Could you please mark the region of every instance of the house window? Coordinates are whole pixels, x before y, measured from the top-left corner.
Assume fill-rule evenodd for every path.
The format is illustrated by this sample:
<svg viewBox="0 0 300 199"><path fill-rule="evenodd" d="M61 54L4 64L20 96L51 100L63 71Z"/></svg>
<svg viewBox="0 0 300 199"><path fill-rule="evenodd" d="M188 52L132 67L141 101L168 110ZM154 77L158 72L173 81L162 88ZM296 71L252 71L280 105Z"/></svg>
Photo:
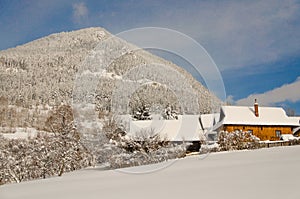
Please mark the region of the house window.
<svg viewBox="0 0 300 199"><path fill-rule="evenodd" d="M281 130L275 130L276 137L280 137L281 135Z"/></svg>
<svg viewBox="0 0 300 199"><path fill-rule="evenodd" d="M261 127L261 130L263 130L263 127Z"/></svg>

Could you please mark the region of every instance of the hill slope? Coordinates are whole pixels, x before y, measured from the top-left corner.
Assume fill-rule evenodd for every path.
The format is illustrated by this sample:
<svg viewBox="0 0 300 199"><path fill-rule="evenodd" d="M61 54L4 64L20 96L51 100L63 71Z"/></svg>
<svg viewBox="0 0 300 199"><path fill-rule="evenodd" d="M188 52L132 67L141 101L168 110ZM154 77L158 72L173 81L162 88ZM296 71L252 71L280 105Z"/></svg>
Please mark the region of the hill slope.
<svg viewBox="0 0 300 199"><path fill-rule="evenodd" d="M30 108L37 105L44 105L55 106L63 103L68 104L72 104L74 82L76 75L80 69L81 65L99 44L100 44L112 35L102 28L88 28L70 32L64 32L50 35L17 47L2 51L0 51L0 77L1 81L0 90L0 99L8 103L19 107ZM114 87L121 77L128 73L135 67L144 63L146 67L153 62L164 65L180 73L193 89L199 104L198 109L193 111L196 113L206 113L211 112L215 105L221 102L202 85L194 79L191 75L181 68L172 63L143 50L138 50L133 52L127 53L115 60L108 67L106 71L106 78L102 81L98 82L97 90L95 94L97 97L96 101L98 110L110 110L110 106ZM172 96L170 97L161 97L154 102L144 102L147 103L160 103L164 106L169 103L175 106L179 106L178 98L189 98L185 95L173 97L170 93L162 84L159 89L159 95ZM158 96L158 94L148 90L147 93L141 91L140 96L145 96L146 101L153 96ZM124 43L125 48L130 45L125 42ZM115 46L109 46L113 50ZM157 87L157 84L152 85Z"/></svg>

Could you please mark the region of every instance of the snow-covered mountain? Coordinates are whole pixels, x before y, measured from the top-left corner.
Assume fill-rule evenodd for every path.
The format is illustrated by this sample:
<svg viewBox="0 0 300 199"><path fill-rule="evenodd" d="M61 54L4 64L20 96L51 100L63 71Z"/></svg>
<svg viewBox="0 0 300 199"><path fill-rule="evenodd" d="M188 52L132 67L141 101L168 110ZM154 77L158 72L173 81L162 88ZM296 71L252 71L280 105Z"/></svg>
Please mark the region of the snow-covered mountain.
<svg viewBox="0 0 300 199"><path fill-rule="evenodd" d="M97 27L68 32L64 32L50 35L17 47L5 50L0 52L0 75L1 79L0 88L0 96L2 100L6 100L10 104L25 107L29 107L37 105L45 105L54 106L63 103L71 104L73 98L74 80L86 58L95 52L96 47L108 38L112 36L108 31ZM162 103L181 104L177 102L169 102L173 99L184 99L188 102L190 98L196 97L199 104L199 110L193 110L198 113L209 113L220 101L213 95L190 74L180 67L170 62L143 50L138 50L132 52L126 53L109 65L105 72L105 80L99 82L95 94L97 98L96 102L98 108L106 108L111 103L112 91L118 81L123 81L122 77L130 72L136 66L144 65L145 70L149 69L148 65L154 62L165 66L180 73L188 83L193 90L195 95L188 95L182 92L181 96L164 97ZM147 93L145 99L149 99L156 94L152 93ZM161 93L169 93L161 85L160 87ZM124 48L129 48L131 44L123 42ZM113 49L121 46L116 46L112 43L109 49ZM161 70L161 74L169 72ZM179 80L176 84L183 85ZM131 74L133 79L135 74ZM169 75L165 74L166 78ZM168 79L163 77L162 79ZM157 84L152 85L157 86Z"/></svg>

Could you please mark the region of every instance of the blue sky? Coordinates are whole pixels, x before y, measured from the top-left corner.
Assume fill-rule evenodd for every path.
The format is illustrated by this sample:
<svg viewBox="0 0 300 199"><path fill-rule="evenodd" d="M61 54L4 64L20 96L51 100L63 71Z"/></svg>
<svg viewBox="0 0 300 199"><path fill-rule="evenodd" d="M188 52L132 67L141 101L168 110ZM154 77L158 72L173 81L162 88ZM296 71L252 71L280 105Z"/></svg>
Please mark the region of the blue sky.
<svg viewBox="0 0 300 199"><path fill-rule="evenodd" d="M132 0L124 1L102 0L80 0L76 1L64 0L0 0L0 50L16 46L53 33L74 30L87 27L98 26L102 27L113 33L118 33L133 28L152 26L170 28L181 32L195 39L207 50L217 65L222 74L228 99L238 104L251 105L256 97L262 105L276 105L295 109L297 114L300 115L300 17L300 0L253 0L249 1L213 0L162 1L152 0Z"/></svg>

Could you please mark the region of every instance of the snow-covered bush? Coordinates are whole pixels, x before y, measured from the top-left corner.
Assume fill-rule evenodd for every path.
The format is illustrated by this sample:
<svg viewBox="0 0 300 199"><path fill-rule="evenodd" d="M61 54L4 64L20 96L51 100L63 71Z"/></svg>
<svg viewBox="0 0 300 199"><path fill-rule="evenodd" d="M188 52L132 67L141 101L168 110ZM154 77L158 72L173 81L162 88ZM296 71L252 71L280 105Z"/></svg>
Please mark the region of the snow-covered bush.
<svg viewBox="0 0 300 199"><path fill-rule="evenodd" d="M81 142L79 133L73 124L73 116L71 108L68 106L65 105L61 106L48 118L46 128L52 133L39 133L36 137L27 139L18 139L10 140L0 137L0 184L15 182L20 182L26 180L30 180L40 178L44 178L55 175L60 176L65 172L67 172L83 168L94 164L94 157Z"/></svg>
<svg viewBox="0 0 300 199"><path fill-rule="evenodd" d="M219 134L218 139L218 143L221 151L239 150L248 149L255 149L259 148L259 138L258 138L250 133L251 132L241 131L228 132L226 131L221 131Z"/></svg>
<svg viewBox="0 0 300 199"><path fill-rule="evenodd" d="M70 135L54 134L56 135L44 133L45 134L38 134L37 138L26 139L5 139L4 137L0 137L0 184L10 183L49 177L54 175L60 176L65 172L67 172L83 168L94 164L93 156L89 152L83 145L81 145L79 140L71 134Z"/></svg>
<svg viewBox="0 0 300 199"><path fill-rule="evenodd" d="M215 143L211 144L202 144L200 148L200 154L206 154L212 152L216 152L220 151L220 147L219 144Z"/></svg>
<svg viewBox="0 0 300 199"><path fill-rule="evenodd" d="M110 168L118 168L134 166L143 165L152 163L156 163L164 161L171 159L184 157L186 153L186 147L183 145L177 145L173 144L166 139L151 131L144 131L137 134L140 136L128 136L124 130L118 126L117 121L113 118L108 119L103 128L109 141L104 147L98 150L97 158L97 162L101 164L109 163Z"/></svg>
<svg viewBox="0 0 300 199"><path fill-rule="evenodd" d="M161 162L166 161L169 159L173 159L185 157L186 153L185 148L185 146L181 145L168 145L168 147L162 147L156 150L152 151L146 152L142 150L141 151L137 150L132 152L129 152L123 149L123 153L118 154L114 154L114 155L110 157L109 162L110 167L113 168L122 168L127 167L144 165L153 163L157 163Z"/></svg>

